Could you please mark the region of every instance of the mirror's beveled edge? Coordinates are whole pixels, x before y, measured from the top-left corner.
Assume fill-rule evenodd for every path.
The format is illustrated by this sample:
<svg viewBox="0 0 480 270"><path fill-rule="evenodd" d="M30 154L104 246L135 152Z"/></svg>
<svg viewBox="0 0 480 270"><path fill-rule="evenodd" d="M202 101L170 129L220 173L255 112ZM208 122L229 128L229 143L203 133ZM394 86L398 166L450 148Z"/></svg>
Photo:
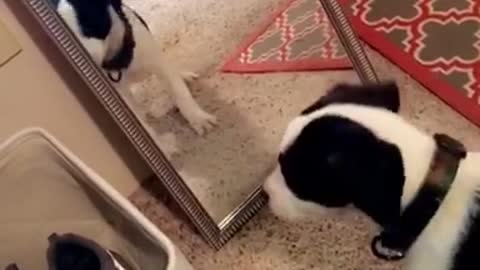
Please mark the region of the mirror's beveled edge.
<svg viewBox="0 0 480 270"><path fill-rule="evenodd" d="M140 154L158 177L170 195L182 209L212 248L219 249L229 241L267 202L267 197L260 185L252 192L250 196L218 224L214 221L176 171L142 125L136 115L131 111L100 69L94 64L86 51L74 37L70 30L47 2L49 0L21 0L22 4L27 8L76 70L111 116L119 126ZM363 48L340 5L337 0L319 0L322 4L354 67L362 82L367 83L377 82L378 78Z"/></svg>

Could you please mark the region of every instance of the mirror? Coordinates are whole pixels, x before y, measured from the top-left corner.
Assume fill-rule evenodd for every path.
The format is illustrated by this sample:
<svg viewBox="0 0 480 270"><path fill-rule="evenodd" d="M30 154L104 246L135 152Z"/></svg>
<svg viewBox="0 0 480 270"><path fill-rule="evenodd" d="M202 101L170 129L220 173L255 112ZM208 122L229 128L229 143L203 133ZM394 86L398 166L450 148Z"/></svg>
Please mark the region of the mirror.
<svg viewBox="0 0 480 270"><path fill-rule="evenodd" d="M341 10L334 8L335 1L301 0L246 0L233 5L213 0L198 1L136 0L81 1L77 0L23 0L71 62L75 66L163 183L205 238L214 247L219 248L251 217L264 205L266 199L261 189L263 181L272 168L286 124L336 83L367 81L376 75L370 70L361 67L368 65L362 50L352 45L358 43ZM352 64L359 73L352 70Z"/></svg>

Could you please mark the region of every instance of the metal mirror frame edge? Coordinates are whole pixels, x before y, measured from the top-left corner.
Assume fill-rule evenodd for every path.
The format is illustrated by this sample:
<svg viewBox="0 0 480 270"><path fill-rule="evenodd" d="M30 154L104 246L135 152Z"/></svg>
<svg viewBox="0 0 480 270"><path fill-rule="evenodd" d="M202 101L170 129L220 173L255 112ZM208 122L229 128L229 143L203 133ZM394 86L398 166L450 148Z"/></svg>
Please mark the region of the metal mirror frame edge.
<svg viewBox="0 0 480 270"><path fill-rule="evenodd" d="M240 228L250 220L267 202L267 197L260 185L238 206L218 224L211 217L173 167L142 125L138 119L106 77L102 71L91 59L86 51L63 21L46 0L21 0L22 3L34 17L89 87L114 120L120 127L140 154L160 180L168 192L189 218L193 224L211 247L218 250L227 243ZM351 60L355 69L363 83L377 82L377 77L364 51L339 3L335 0L319 0L322 4Z"/></svg>

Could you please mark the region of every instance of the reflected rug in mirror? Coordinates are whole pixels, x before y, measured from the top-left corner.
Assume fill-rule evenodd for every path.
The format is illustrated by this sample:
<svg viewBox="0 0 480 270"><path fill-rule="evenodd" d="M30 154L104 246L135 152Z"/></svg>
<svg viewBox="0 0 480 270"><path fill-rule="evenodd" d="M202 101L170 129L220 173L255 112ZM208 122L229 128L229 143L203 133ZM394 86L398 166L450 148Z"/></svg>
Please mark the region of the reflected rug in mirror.
<svg viewBox="0 0 480 270"><path fill-rule="evenodd" d="M341 0L359 37L406 72L449 105L475 124L480 125L480 0L404 0L400 1L382 0Z"/></svg>
<svg viewBox="0 0 480 270"><path fill-rule="evenodd" d="M226 63L222 68L223 72L249 73L319 70L352 68L349 59L341 44L322 7L319 0L289 0L262 25L258 31L245 40L240 48Z"/></svg>

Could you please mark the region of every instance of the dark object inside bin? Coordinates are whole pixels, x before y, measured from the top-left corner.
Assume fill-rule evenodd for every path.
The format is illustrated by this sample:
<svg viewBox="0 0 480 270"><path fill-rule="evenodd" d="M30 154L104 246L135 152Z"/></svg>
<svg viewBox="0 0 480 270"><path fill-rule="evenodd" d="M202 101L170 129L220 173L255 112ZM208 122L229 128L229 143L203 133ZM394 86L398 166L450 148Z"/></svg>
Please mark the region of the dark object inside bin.
<svg viewBox="0 0 480 270"><path fill-rule="evenodd" d="M18 266L15 264L9 264L11 265L6 265L8 266L4 269L7 270L19 270Z"/></svg>
<svg viewBox="0 0 480 270"><path fill-rule="evenodd" d="M124 267L125 260L118 261L117 257L122 257L117 254L114 254L91 240L85 238L81 236L69 233L62 235L52 234L49 238L49 247L47 251L47 257L49 268L51 270L117 270L114 259L123 267ZM132 269L132 268L125 264L125 269Z"/></svg>

